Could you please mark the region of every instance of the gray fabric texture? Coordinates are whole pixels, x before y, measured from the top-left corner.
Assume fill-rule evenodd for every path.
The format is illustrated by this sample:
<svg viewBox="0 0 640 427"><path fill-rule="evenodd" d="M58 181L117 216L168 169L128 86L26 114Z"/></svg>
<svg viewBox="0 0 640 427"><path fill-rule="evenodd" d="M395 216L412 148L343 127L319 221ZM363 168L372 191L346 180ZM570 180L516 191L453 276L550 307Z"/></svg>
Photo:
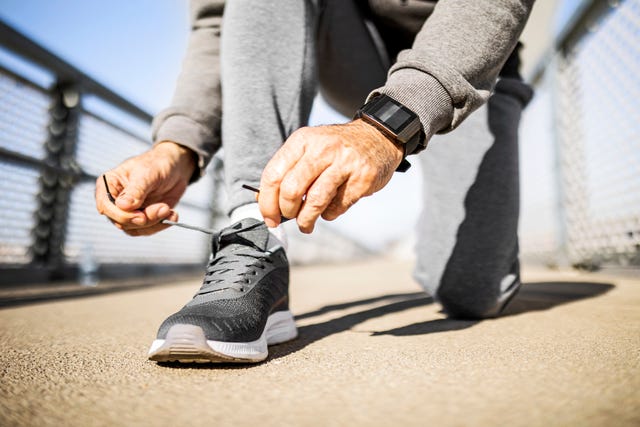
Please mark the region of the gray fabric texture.
<svg viewBox="0 0 640 427"><path fill-rule="evenodd" d="M412 47L402 52L391 69L387 79L375 92L387 93L418 113L428 138L435 132L451 130L488 98L498 72L512 50L523 27L534 0L440 0L434 8L433 2L414 0L368 0L367 4L374 18L393 24L391 35L415 31L424 14L431 14L425 24L420 27ZM190 148L198 155L201 172L221 144L220 51L220 35L230 28L225 21L225 31L220 31L225 1L217 0L192 0L192 30L182 72L179 78L172 105L156 117L153 126L153 141L170 140ZM239 35L246 40L251 40L244 45L278 43L278 36L290 29L298 42L314 44L307 31L300 33L298 15L288 15L299 10L294 3L264 1L234 0L228 2L227 8L246 2L247 10L263 11L285 27L273 33L265 33L260 24L261 14L254 13L232 18L247 22L242 28L249 32ZM319 0L313 3L316 14L324 9L338 6L338 2ZM257 62L257 71L267 80L274 73ZM300 0L298 6L308 8L311 2ZM266 40L257 37L259 31L268 36ZM352 1L344 0L339 3L343 6ZM290 53L299 53L295 45ZM249 51L241 54L251 59ZM255 91L247 101L254 101ZM354 104L364 104L364 97ZM299 107L304 109L305 103L301 102ZM308 53L314 48L307 45Z"/></svg>
<svg viewBox="0 0 640 427"><path fill-rule="evenodd" d="M156 116L152 124L152 137L154 142L173 141L189 148L197 154L200 174L204 173L204 169L220 146L221 118L220 59L220 40L224 0L191 0L191 31L181 73L177 81L171 105Z"/></svg>
<svg viewBox="0 0 640 427"><path fill-rule="evenodd" d="M389 77L384 87L375 91L392 96L418 114L429 139L431 132L445 132L454 129L472 112L487 100L501 68L515 46L533 5L533 0L514 1L510 0L444 0L437 3L433 13L417 35L411 48L401 52L389 72ZM432 79L440 84L449 97L444 97ZM421 89L423 96L416 96L416 87Z"/></svg>
<svg viewBox="0 0 640 427"><path fill-rule="evenodd" d="M452 317L483 318L497 315L519 287L518 239L519 191L518 126L522 110L533 94L528 85L516 79L501 79L487 105L474 113L454 132L449 135L435 137L433 143L421 157L424 180L424 207L417 228L417 264L414 276L427 292L434 296Z"/></svg>
<svg viewBox="0 0 640 427"><path fill-rule="evenodd" d="M225 179L230 211L245 204L255 202L255 194L241 188L243 183L258 187L263 168L290 133L306 124L315 92L315 4L306 0L262 0L258 2L247 0L227 1L225 13L225 28L222 38L222 74L224 119L222 125L224 148Z"/></svg>
<svg viewBox="0 0 640 427"><path fill-rule="evenodd" d="M436 296L451 315L462 317L494 316L518 287L517 238L518 195L517 190L517 126L528 88L519 81L502 80L494 97L489 98L498 72L512 50L532 5L530 1L441 0L415 36L415 20L380 21L383 0L367 2L368 8L347 0L261 0L228 0L221 46L222 110L222 138L224 142L226 179L231 209L256 201L252 193L239 189L243 183L257 185L265 165L289 134L306 123L317 84L333 106L350 115L374 91L388 94L418 113L427 136L452 129L490 98L489 106L472 117L466 127L441 139L437 146L425 152L425 209L419 231L417 278L429 292ZM387 58L399 57L385 78L385 55L381 55L379 40L385 44ZM183 143L200 153L220 144L215 140L205 150L196 139ZM416 38L412 48L396 52L391 47L402 47L402 35ZM202 114L197 120L218 126L219 116ZM155 121L160 136L165 125L162 119ZM425 2L408 1L407 6L425 6ZM433 10L417 7L413 16Z"/></svg>
<svg viewBox="0 0 640 427"><path fill-rule="evenodd" d="M191 300L179 311L168 317L159 328L157 339L164 339L172 326L179 324L195 325L201 327L207 339L228 342L249 342L257 340L263 332L269 315L278 311L288 310L288 296L289 270L287 257L282 247L277 247L267 250L270 233L263 222L250 218L234 224L222 230L212 243L212 257L208 264L202 287Z"/></svg>

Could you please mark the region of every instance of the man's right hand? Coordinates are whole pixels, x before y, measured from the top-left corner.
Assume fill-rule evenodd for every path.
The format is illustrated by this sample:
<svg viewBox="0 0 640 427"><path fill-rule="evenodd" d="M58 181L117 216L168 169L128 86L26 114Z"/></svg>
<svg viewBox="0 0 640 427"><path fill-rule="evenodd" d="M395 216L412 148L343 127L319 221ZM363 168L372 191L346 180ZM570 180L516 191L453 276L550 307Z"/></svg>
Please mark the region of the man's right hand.
<svg viewBox="0 0 640 427"><path fill-rule="evenodd" d="M178 221L178 214L172 210L185 191L196 166L193 151L172 142L161 142L143 154L129 159L105 174L111 195L115 198L115 204L109 200L102 176L97 179L95 192L96 206L99 213L108 217L117 228L132 236L151 235L170 226L159 223L164 219Z"/></svg>

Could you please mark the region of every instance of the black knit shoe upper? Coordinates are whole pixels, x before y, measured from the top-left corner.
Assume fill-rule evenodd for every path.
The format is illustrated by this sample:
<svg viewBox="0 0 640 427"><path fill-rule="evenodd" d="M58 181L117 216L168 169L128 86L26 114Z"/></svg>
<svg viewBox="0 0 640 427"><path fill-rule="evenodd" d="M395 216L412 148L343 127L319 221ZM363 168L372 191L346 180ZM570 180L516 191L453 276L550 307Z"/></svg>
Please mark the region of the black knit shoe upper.
<svg viewBox="0 0 640 427"><path fill-rule="evenodd" d="M213 236L212 243L212 254L206 272L202 286L191 301L178 312L166 319L160 327L157 338L165 339L168 329L177 324L187 324L201 326L207 339L228 342L249 342L257 340L263 332L269 315L277 311L288 310L288 294L289 272L288 261L284 250L280 245L268 250L270 233L263 222L250 218L235 223Z"/></svg>

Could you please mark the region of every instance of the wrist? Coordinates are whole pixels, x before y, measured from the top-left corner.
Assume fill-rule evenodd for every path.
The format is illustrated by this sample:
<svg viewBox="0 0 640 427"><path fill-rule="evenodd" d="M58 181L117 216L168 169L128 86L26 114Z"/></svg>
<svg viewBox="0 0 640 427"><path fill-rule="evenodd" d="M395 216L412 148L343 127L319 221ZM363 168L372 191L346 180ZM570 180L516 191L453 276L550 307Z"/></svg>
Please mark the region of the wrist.
<svg viewBox="0 0 640 427"><path fill-rule="evenodd" d="M168 157L178 168L180 174L185 180L190 181L197 167L197 155L195 152L188 148L172 141L161 141L154 145L153 150L159 153L164 157Z"/></svg>
<svg viewBox="0 0 640 427"><path fill-rule="evenodd" d="M376 128L389 139L402 148L402 158L401 162L396 170L398 172L405 172L412 165L405 159L408 155L417 153L426 148L425 140L419 117L411 110L396 100L387 95L378 93L370 97L366 104L356 111L355 117L361 119Z"/></svg>
<svg viewBox="0 0 640 427"><path fill-rule="evenodd" d="M351 123L369 134L374 141L375 147L382 148L385 155L393 164L394 170L404 158L404 145L397 142L396 140L385 133L377 127L367 122L360 118L356 118Z"/></svg>

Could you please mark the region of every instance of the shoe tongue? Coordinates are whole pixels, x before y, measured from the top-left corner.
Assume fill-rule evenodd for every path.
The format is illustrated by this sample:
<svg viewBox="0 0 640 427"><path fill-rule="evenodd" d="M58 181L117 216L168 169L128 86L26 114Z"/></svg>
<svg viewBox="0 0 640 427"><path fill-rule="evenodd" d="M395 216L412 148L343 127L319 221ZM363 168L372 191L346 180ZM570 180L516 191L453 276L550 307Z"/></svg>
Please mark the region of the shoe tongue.
<svg viewBox="0 0 640 427"><path fill-rule="evenodd" d="M247 218L233 224L227 228L223 229L217 239L218 244L220 248L233 243L241 244L246 244L246 241L250 242L262 251L266 251L268 248L269 238L270 234L264 222L258 220L253 218Z"/></svg>

